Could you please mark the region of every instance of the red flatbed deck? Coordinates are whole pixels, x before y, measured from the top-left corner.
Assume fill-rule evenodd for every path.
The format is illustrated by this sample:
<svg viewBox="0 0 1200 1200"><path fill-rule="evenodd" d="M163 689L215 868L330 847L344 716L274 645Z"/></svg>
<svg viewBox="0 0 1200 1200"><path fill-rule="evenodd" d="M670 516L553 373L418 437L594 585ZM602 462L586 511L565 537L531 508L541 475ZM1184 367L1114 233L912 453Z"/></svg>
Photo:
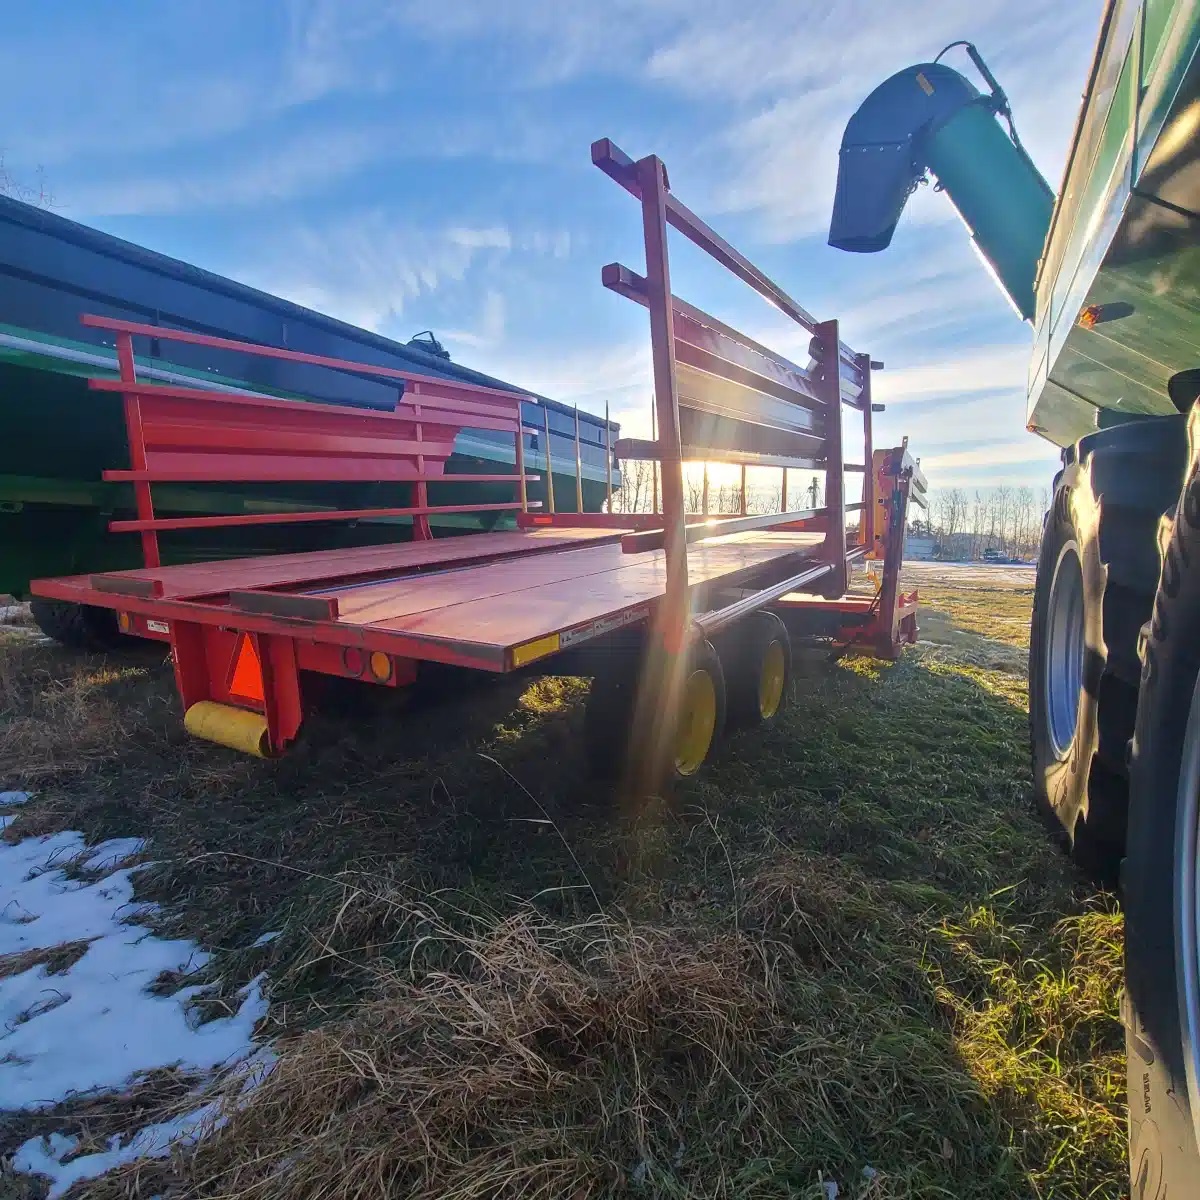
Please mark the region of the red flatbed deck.
<svg viewBox="0 0 1200 1200"><path fill-rule="evenodd" d="M142 537L143 569L34 581L32 591L46 598L116 609L121 629L169 641L186 727L197 735L255 755L280 754L298 735L306 712L304 688L321 673L399 688L416 682L423 661L506 673L529 664L601 678L590 726L604 757L635 759L646 787L661 781L666 751L680 741L674 768L688 774L705 759L719 733L725 673L751 718L772 719L786 693L791 635L870 644L889 657L915 636L915 597L901 597L897 584L909 490L923 479L906 448L873 449L871 373L882 365L842 344L837 320L817 321L670 194L663 163L652 155L635 162L604 138L592 146L593 162L641 203L647 275L610 263L601 274L606 286L650 310L655 440L606 441L606 457L654 462L651 513L613 514L584 512L579 485L573 511L556 513L547 419L529 426L519 394L175 329L84 315L84 323L115 335L121 379L91 381L91 387L123 394L131 467L104 474L133 484L138 519L115 522L112 530ZM325 400L303 403L139 381L133 337L299 361L343 374L377 376L401 384L394 409L373 413ZM411 542L162 567L157 534L224 525L360 519L411 517ZM671 294L666 227L677 229L811 334L808 365L796 364ZM179 481L295 481L408 484L388 508L192 517L156 514L151 485ZM456 483L510 484L513 500L438 507L428 490L446 483L445 464L465 428L513 437L512 474L455 476ZM738 514L708 518L707 476L697 505L685 506L683 462L727 462L741 468ZM434 540L430 514L465 511L516 512L517 530ZM867 553L885 560L882 586L876 598L845 597L850 563ZM749 513L747 469L781 469L779 504L771 514ZM799 510L788 503L788 470L824 472L824 505ZM846 461L842 411L847 405L862 415L863 459ZM846 503L846 475L863 475L862 502ZM527 451L543 458L545 477L526 471Z"/></svg>
<svg viewBox="0 0 1200 1200"><path fill-rule="evenodd" d="M649 616L666 591L665 551L625 554L618 540L626 530L534 529L349 550L338 550L156 568L39 581L38 592L60 599L117 607L156 616L267 632L285 619L290 636L406 653L431 660L467 663L498 672L511 669L561 648L553 635L573 634L573 640ZM693 544L688 561L689 587L734 587L775 567L782 576L800 570L822 545L822 533L766 530L719 535ZM306 602L333 603L331 620L303 615Z"/></svg>

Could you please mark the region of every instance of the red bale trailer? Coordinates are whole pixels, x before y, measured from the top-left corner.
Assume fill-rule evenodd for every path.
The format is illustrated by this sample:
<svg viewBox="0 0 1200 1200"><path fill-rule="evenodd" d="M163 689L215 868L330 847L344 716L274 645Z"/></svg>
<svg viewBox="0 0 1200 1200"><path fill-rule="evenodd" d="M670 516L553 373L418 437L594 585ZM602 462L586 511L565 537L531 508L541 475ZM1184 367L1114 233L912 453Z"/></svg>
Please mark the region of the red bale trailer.
<svg viewBox="0 0 1200 1200"><path fill-rule="evenodd" d="M543 432L521 420L521 396L458 382L163 328L87 316L84 323L115 333L122 378L90 384L123 394L131 467L104 474L134 486L138 517L111 526L141 536L145 566L136 570L37 580L31 588L39 596L115 609L126 633L169 641L186 726L193 734L257 755L279 755L299 735L304 720L306 679L321 673L392 688L412 684L425 662L496 672L592 675L585 727L589 756L598 768L632 770L647 787L700 768L728 723L773 722L786 702L793 640L822 638L892 657L916 636L916 594L902 596L898 582L908 502L924 502L925 480L906 447L873 450L871 373L882 365L842 344L836 321L818 322L671 194L662 162L653 155L634 162L606 139L592 146L593 162L638 200L647 250L645 276L615 263L602 269L604 286L648 308L653 356L656 438L617 442L617 458L651 460L660 478L652 513L553 513L528 499L527 440ZM396 407L384 412L139 382L134 366L133 338L173 339L397 381ZM393 515L414 517L414 540L387 545L160 566L156 534L223 524L342 520ZM159 518L152 503L155 483L346 481L411 481L416 503L406 508ZM812 335L809 364L801 367L671 294L667 227L687 237ZM471 507L515 512L516 529L433 539L427 516L472 506L439 506L437 493L447 482L512 484L514 500ZM741 513L722 517L685 512L683 465L688 460L741 466ZM455 437L463 429L502 431L514 437L517 469L506 475L446 475ZM748 513L746 468L778 468L783 483L780 513ZM788 469L825 471L825 506L788 510ZM851 564L866 557L882 560L882 583L874 595L847 595ZM843 409L861 413L862 461L845 461ZM861 499L846 503L847 475L862 476Z"/></svg>

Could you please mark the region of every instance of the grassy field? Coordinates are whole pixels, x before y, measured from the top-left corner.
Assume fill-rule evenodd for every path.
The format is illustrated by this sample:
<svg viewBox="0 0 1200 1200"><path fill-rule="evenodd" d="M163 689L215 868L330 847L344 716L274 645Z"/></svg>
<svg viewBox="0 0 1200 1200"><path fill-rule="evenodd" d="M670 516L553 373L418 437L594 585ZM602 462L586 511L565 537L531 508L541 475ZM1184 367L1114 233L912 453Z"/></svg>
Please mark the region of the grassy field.
<svg viewBox="0 0 1200 1200"><path fill-rule="evenodd" d="M1030 811L1023 668L1032 576L946 577L913 572L928 601L927 642L898 663L809 661L780 727L730 739L720 760L666 804L634 807L587 778L579 746L584 681L502 682L454 701L414 705L370 689L315 719L295 753L274 764L243 759L184 737L169 672L155 650L81 660L19 632L0 634L0 785L36 791L5 838L72 828L93 838L146 835L153 866L139 874L139 897L160 902L164 929L200 940L226 997L261 970L269 974L272 1004L264 1035L278 1038L280 1065L193 1154L124 1169L90 1185L87 1196L450 1197L826 1197L833 1181L842 1200L1124 1197L1124 1053L1117 1015L1122 923L1113 904L1079 884ZM0 1118L0 1153L39 1130L74 1129L90 1144L180 1103L189 1081L161 1072L123 1097ZM35 1194L27 1181L0 1174L0 1196Z"/></svg>

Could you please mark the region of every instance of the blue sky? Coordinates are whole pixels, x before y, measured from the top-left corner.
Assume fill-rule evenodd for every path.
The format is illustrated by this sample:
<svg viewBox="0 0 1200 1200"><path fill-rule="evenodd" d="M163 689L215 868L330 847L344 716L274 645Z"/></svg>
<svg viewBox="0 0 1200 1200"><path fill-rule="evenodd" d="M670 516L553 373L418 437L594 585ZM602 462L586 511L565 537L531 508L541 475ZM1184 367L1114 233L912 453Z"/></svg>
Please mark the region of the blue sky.
<svg viewBox="0 0 1200 1200"><path fill-rule="evenodd" d="M1023 139L1049 179L1057 186L1100 16L1101 0L911 0L710 0L511 1L294 0L99 4L67 0L11 9L0 49L0 144L10 173L29 181L40 168L59 213L397 338L431 327L461 362L598 412L607 399L628 433L648 431L649 337L643 311L599 286L600 265L614 259L642 269L638 214L633 201L589 164L589 142L608 135L635 157L655 151L668 163L673 189L818 317L841 317L844 340L887 361L876 395L888 403L877 445L908 433L935 487L1048 483L1057 451L1024 432L1024 382L1029 334L985 276L946 200L925 188L913 198L889 253L846 256L824 245L839 140L847 117L878 81L962 36L975 40L1009 93ZM672 252L675 292L783 350L800 355L808 337L686 246Z"/></svg>

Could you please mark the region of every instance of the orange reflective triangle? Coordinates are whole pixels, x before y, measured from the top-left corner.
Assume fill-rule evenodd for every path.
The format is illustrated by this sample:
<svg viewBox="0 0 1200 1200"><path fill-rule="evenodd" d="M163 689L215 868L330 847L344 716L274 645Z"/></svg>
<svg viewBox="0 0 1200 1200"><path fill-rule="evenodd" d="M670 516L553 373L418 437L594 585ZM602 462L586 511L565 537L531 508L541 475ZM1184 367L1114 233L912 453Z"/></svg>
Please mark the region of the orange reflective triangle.
<svg viewBox="0 0 1200 1200"><path fill-rule="evenodd" d="M262 670L258 655L250 636L242 634L239 642L229 686L230 695L258 703L264 703L265 699Z"/></svg>

